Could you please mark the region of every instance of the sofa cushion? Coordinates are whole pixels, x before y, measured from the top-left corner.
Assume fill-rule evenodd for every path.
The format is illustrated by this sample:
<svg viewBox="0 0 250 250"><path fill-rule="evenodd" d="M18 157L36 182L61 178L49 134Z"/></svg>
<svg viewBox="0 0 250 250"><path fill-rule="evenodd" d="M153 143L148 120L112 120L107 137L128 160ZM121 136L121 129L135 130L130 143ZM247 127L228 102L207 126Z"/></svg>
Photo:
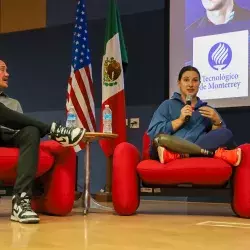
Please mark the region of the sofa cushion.
<svg viewBox="0 0 250 250"><path fill-rule="evenodd" d="M209 158L199 157L190 158L180 159L175 160L166 164L162 164L158 161L154 160L143 160L138 164L137 169L139 175L143 182L149 184L168 185L185 184L208 185L221 185L225 183L230 177L232 173L232 167L224 161L220 159Z"/></svg>
<svg viewBox="0 0 250 250"><path fill-rule="evenodd" d="M18 161L19 151L19 149L15 148L9 148L1 147L0 150L0 180L5 184L10 184L14 182L16 177L16 169ZM39 160L38 167L36 175L38 177L45 173L46 172L52 167L54 162L54 158L52 155L45 151L40 149L39 156Z"/></svg>

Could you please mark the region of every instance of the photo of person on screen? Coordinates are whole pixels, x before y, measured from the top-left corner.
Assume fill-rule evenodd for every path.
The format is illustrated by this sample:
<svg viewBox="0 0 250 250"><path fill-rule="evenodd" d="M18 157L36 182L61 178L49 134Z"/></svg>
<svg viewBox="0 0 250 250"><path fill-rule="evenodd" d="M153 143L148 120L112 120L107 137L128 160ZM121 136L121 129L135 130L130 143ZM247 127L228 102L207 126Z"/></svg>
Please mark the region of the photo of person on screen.
<svg viewBox="0 0 250 250"><path fill-rule="evenodd" d="M186 30L190 30L199 28L203 28L216 25L221 25L230 23L238 21L250 21L250 10L243 8L238 5L237 4L235 0L201 0L201 2L205 10L205 15L196 21L191 24Z"/></svg>

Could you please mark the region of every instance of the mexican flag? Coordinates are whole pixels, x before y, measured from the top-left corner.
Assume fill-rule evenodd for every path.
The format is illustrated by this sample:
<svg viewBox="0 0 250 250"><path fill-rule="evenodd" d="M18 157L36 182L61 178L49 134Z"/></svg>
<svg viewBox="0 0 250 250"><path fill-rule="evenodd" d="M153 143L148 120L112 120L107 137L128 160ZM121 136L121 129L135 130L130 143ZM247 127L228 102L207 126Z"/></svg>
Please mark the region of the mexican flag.
<svg viewBox="0 0 250 250"><path fill-rule="evenodd" d="M126 107L125 103L124 82L124 71L128 62L127 54L124 40L120 18L118 8L115 0L110 0L109 6L109 10L106 27L106 32L104 49L104 53L102 65L102 98L101 121L101 131L103 131L102 114L104 108L107 103L112 111L112 132L118 134L118 139L104 140L104 139L99 142L102 149L107 157L112 155L115 148L119 143L126 141Z"/></svg>

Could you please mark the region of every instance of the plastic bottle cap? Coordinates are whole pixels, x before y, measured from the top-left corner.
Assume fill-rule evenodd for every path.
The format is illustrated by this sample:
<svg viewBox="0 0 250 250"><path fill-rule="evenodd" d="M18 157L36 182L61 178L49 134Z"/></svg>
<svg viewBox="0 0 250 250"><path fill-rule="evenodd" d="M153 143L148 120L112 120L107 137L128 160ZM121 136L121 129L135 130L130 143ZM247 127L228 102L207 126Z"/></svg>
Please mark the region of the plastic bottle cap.
<svg viewBox="0 0 250 250"><path fill-rule="evenodd" d="M109 107L108 103L107 105L106 103L105 108Z"/></svg>

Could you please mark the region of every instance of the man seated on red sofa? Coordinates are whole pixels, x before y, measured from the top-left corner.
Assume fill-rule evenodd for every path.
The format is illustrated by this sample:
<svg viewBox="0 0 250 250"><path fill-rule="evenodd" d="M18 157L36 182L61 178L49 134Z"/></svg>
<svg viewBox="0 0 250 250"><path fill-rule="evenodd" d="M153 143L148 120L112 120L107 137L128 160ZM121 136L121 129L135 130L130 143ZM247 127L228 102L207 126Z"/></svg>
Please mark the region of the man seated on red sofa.
<svg viewBox="0 0 250 250"><path fill-rule="evenodd" d="M191 156L191 151L181 155L181 148L184 144L190 148L195 144L200 146L201 150L200 154L204 156L219 158L224 160L234 166L239 166L241 159L241 149L236 147L233 139L233 135L231 131L227 129L225 123L216 110L208 105L197 97L200 83L200 74L197 68L190 66L185 66L180 71L178 79L178 85L181 93L175 93L170 99L163 102L155 112L151 121L147 132L153 142L151 146L151 158L155 159L159 159L162 164L179 158ZM181 138L175 150L169 150L168 145L163 145L165 140L166 144L172 143L174 140L178 140ZM159 144L159 139L160 137L163 143ZM190 103L186 103L189 99Z"/></svg>
<svg viewBox="0 0 250 250"><path fill-rule="evenodd" d="M78 128L67 128L54 122L49 125L29 117L22 114L22 109L18 101L9 97L3 92L8 86L8 80L9 76L6 64L2 61L0 61L0 90L1 94L0 99L0 146L5 147L16 147L20 148L17 170L17 177L15 182L12 200L12 209L11 220L23 223L39 223L39 217L31 208L32 187L37 168L39 151L40 139L46 135L50 135L50 138L60 143L64 146L74 146L78 144L83 137L86 129Z"/></svg>

